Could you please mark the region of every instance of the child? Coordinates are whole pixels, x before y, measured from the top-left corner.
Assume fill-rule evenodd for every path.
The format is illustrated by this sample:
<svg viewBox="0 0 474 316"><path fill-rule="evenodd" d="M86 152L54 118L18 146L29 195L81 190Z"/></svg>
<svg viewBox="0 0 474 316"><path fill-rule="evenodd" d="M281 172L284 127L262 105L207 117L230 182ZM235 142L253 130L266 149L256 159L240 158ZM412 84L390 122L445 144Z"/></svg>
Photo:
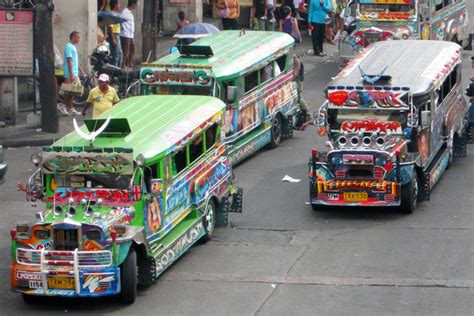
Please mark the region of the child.
<svg viewBox="0 0 474 316"><path fill-rule="evenodd" d="M177 24L177 28L176 31L180 30L182 28L188 24L189 24L189 19L188 21L185 17L185 12L183 11L179 11L178 16Z"/></svg>
<svg viewBox="0 0 474 316"><path fill-rule="evenodd" d="M267 20L268 19L270 23L274 23L276 22L274 14L275 4L275 0L266 0L265 6L265 10L264 15L261 19L263 20Z"/></svg>

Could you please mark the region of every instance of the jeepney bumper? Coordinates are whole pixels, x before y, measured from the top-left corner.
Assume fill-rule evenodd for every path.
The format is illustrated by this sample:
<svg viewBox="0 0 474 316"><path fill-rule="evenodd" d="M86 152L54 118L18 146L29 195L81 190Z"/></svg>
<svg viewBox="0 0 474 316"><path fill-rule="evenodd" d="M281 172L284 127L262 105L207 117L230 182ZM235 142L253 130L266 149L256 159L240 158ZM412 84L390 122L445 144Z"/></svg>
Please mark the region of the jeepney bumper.
<svg viewBox="0 0 474 316"><path fill-rule="evenodd" d="M24 251L20 250L20 255L17 248L17 258L34 258L30 264L23 264L17 261L14 262L11 267L11 289L16 292L19 292L30 295L49 296L72 297L89 297L108 296L117 294L121 291L120 278L120 268L111 264L104 264L104 261L94 265L88 264L90 266L79 266L79 264L66 265L66 260L38 260L34 257L40 252L41 259L45 257L39 250ZM92 255L87 258L82 259L82 263L92 262ZM65 251L56 253L67 253ZM102 251L99 253L106 253L106 251ZM67 251L69 254L74 252Z"/></svg>
<svg viewBox="0 0 474 316"><path fill-rule="evenodd" d="M311 204L315 205L336 206L350 206L355 207L359 206L370 207L379 207L400 206L400 200L399 196L391 194L384 193L362 192L350 192L336 191L338 192L325 193L321 193L315 197L311 199ZM357 200L359 201L352 201L352 199Z"/></svg>

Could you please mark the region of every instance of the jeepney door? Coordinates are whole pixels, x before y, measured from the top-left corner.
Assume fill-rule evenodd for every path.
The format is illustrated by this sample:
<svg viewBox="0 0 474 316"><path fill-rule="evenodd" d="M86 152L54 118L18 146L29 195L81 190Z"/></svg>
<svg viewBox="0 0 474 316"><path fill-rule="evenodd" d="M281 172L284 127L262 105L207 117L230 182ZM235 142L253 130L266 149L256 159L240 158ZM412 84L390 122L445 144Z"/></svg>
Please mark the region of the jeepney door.
<svg viewBox="0 0 474 316"><path fill-rule="evenodd" d="M442 104L442 87L439 89L434 91L433 96L433 102L431 102L431 124L430 147L430 160L438 151L443 144L442 138L443 134L444 112Z"/></svg>

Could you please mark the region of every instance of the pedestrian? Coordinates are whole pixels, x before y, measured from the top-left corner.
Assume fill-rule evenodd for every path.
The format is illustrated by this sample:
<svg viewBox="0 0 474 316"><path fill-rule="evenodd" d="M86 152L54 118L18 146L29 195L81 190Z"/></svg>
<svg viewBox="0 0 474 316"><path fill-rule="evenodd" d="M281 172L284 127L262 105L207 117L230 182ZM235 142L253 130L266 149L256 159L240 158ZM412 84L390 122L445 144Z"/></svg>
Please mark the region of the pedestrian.
<svg viewBox="0 0 474 316"><path fill-rule="evenodd" d="M238 19L240 16L240 5L238 0L216 0L216 7L217 11L222 20L223 30L238 30Z"/></svg>
<svg viewBox="0 0 474 316"><path fill-rule="evenodd" d="M325 35L327 43L331 44L335 44L334 39L334 32L335 16L335 12L337 4L336 5L336 0L330 0L330 4L331 8L329 13L327 14Z"/></svg>
<svg viewBox="0 0 474 316"><path fill-rule="evenodd" d="M107 42L106 37L104 31L104 26L105 26L103 17L98 17L97 32L97 42L98 46L105 45L106 45Z"/></svg>
<svg viewBox="0 0 474 316"><path fill-rule="evenodd" d="M76 31L70 32L69 41L65 46L64 53L64 83L68 83L72 84L81 85L80 81L79 72L84 73L80 70L77 50L75 46L79 43L80 39L80 33ZM74 99L74 94L68 91L64 91L64 104L58 103L58 109L62 114L67 115L80 115L81 113L76 110L73 103Z"/></svg>
<svg viewBox="0 0 474 316"><path fill-rule="evenodd" d="M185 16L185 12L183 11L179 11L178 14L178 19L176 24L177 28L176 31L180 30L182 28L190 23L189 20L187 20Z"/></svg>
<svg viewBox="0 0 474 316"><path fill-rule="evenodd" d="M282 11L283 18L279 20L279 30L280 32L284 32L290 35L294 38L297 43L301 43L301 35L298 26L297 20L292 15L291 8L287 6L285 6L286 7L283 7L281 13Z"/></svg>
<svg viewBox="0 0 474 316"><path fill-rule="evenodd" d="M120 39L121 27L119 23L109 25L108 31L108 35L109 35L107 39L109 43L112 59L113 57L112 64L120 68L122 62L123 54L121 46ZM120 5L117 0L110 0L110 5L111 11L118 13L120 12Z"/></svg>
<svg viewBox="0 0 474 316"><path fill-rule="evenodd" d="M304 72L304 66L300 58L295 54L293 57L293 75L295 79L297 86L297 101L299 106L296 125L297 125L298 129L302 130L306 129L307 126L311 124L312 120L310 110L307 105L304 99L302 94L303 90Z"/></svg>
<svg viewBox="0 0 474 316"><path fill-rule="evenodd" d="M326 20L327 15L331 9L330 0L310 0L310 6L308 12L308 22L311 26L312 30L311 31L312 43L315 56L319 56L321 57L325 56L323 49L323 45L325 36Z"/></svg>
<svg viewBox="0 0 474 316"><path fill-rule="evenodd" d="M93 105L92 118L97 119L101 115L113 107L117 103L120 101L116 91L113 87L109 85L109 76L104 73L99 76L98 80L99 82L98 86L90 90L87 100L82 112L82 115L85 116L90 105Z"/></svg>
<svg viewBox="0 0 474 316"><path fill-rule="evenodd" d="M134 32L135 28L133 11L136 10L137 4L137 0L128 0L128 4L126 8L124 8L120 16L127 21L122 22L121 26L120 39L123 53L123 57L122 68L126 68L128 67L133 68L135 61L135 49Z"/></svg>
<svg viewBox="0 0 474 316"><path fill-rule="evenodd" d="M259 30L266 30L266 23L265 14L266 0L253 0L252 12L251 14L254 19L256 26Z"/></svg>

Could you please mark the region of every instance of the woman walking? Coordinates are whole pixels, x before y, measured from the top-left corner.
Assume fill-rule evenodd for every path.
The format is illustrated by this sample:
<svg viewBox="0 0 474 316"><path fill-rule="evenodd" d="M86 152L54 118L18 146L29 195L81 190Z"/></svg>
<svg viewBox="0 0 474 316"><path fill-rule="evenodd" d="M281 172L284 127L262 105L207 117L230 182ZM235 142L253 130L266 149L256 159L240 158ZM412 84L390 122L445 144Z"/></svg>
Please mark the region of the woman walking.
<svg viewBox="0 0 474 316"><path fill-rule="evenodd" d="M283 18L279 20L279 30L280 32L284 32L290 35L294 38L297 43L301 43L301 35L298 26L297 19L292 16L292 12L290 7L286 6L282 8L282 14Z"/></svg>
<svg viewBox="0 0 474 316"><path fill-rule="evenodd" d="M238 19L240 15L240 5L238 0L217 0L216 5L217 12L219 17L221 17L222 21L223 29L226 30L238 30Z"/></svg>
<svg viewBox="0 0 474 316"><path fill-rule="evenodd" d="M312 30L311 34L314 53L314 55L322 57L325 56L323 49L323 45L325 37L326 22L325 22L327 14L331 11L331 7L330 0L311 0L308 15L308 22L311 26Z"/></svg>

